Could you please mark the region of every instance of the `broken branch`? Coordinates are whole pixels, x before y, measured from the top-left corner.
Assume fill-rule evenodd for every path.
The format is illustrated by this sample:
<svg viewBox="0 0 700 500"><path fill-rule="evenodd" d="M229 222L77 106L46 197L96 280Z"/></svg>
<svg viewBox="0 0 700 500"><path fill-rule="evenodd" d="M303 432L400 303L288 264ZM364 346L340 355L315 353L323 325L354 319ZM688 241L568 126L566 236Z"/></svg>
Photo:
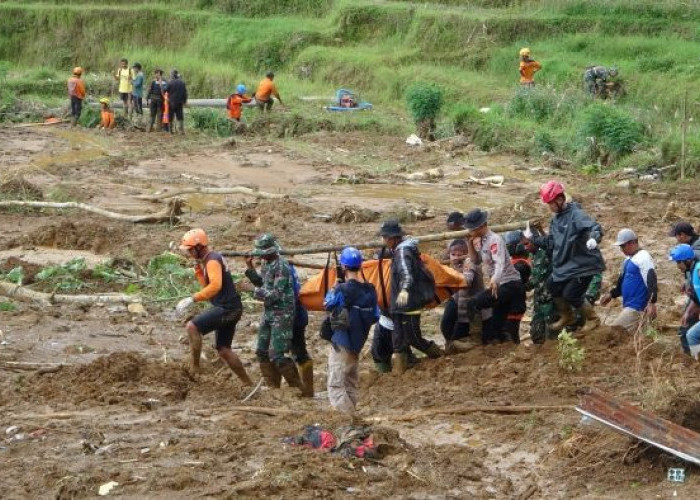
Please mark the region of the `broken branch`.
<svg viewBox="0 0 700 500"><path fill-rule="evenodd" d="M117 213L87 204L78 202L68 202L60 203L54 202L32 201L10 200L0 201L0 207L21 207L38 208L67 209L79 209L100 215L108 218L135 223L151 223L176 222L182 213L182 207L184 203L181 199L176 199L169 202L166 209L157 213L142 215L129 215Z"/></svg>
<svg viewBox="0 0 700 500"><path fill-rule="evenodd" d="M185 194L212 194L216 195L227 194L241 194L253 196L260 198L277 199L283 199L289 196L285 194L277 194L264 192L242 186L235 186L233 187L204 187L198 188L194 187L181 189L173 191L163 191L148 195L143 195L137 196L137 198L150 201L158 201L164 199L171 198Z"/></svg>
<svg viewBox="0 0 700 500"><path fill-rule="evenodd" d="M112 304L119 303L119 304L141 302L140 297L132 295L120 294L77 295L52 294L35 291L13 283L5 281L0 281L0 296L3 296L19 300L32 301L36 301L47 305L59 303L86 305L92 305L100 303L104 304L108 303Z"/></svg>
<svg viewBox="0 0 700 500"><path fill-rule="evenodd" d="M355 244L348 243L340 245L323 245L294 249L282 249L281 255L296 255L335 252L339 252L349 245L361 250L366 249L375 249L380 248L385 245L382 240L377 240L368 242ZM442 241L466 237L470 237L470 230L463 230L459 231L446 232L413 237L418 243L437 241ZM489 228L495 232L505 232L525 228L528 221L521 221L512 223L489 226ZM249 255L250 251L235 251L225 250L220 253L225 256L234 257L243 257ZM535 225L536 221L530 221L530 225Z"/></svg>

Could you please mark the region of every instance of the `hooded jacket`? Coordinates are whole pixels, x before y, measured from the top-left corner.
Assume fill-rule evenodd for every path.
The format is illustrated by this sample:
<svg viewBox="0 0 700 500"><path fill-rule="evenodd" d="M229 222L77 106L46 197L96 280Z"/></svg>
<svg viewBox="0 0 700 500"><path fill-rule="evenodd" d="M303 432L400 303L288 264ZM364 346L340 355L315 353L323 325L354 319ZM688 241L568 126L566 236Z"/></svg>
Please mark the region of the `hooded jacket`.
<svg viewBox="0 0 700 500"><path fill-rule="evenodd" d="M605 270L605 265L600 249L588 250L586 244L588 238L593 238L598 244L602 240L603 232L601 226L582 210L577 203L568 203L565 209L554 216L551 221L549 235L534 237L533 241L537 246L545 249L552 257L552 270L551 281L558 282L566 281L573 278L586 277L601 273Z"/></svg>
<svg viewBox="0 0 700 500"><path fill-rule="evenodd" d="M420 253L415 239L405 239L395 249L391 264L391 284L390 309L392 313L403 313L420 310L435 298L435 282L433 276L420 259ZM407 306L397 307L396 301L398 294L405 289L409 294Z"/></svg>

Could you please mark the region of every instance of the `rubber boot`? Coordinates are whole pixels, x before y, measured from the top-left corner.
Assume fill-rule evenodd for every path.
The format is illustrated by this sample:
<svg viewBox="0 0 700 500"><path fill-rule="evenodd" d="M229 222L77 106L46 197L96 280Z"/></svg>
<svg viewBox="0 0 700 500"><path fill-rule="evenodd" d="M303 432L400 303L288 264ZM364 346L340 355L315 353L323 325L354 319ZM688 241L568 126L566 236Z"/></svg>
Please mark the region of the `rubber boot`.
<svg viewBox="0 0 700 500"><path fill-rule="evenodd" d="M72 128L76 126L78 121L77 117L73 116L71 116L70 124Z"/></svg>
<svg viewBox="0 0 700 500"><path fill-rule="evenodd" d="M553 331L559 332L576 321L570 305L563 297L556 297L553 301L560 317L557 321L551 324L550 327Z"/></svg>
<svg viewBox="0 0 700 500"><path fill-rule="evenodd" d="M380 373L390 373L392 368L390 362L379 362L375 361L374 363L376 371Z"/></svg>
<svg viewBox="0 0 700 500"><path fill-rule="evenodd" d="M393 374L402 375L407 370L408 364L408 359L407 353L403 352L404 353L394 353L392 356L392 366L391 371Z"/></svg>
<svg viewBox="0 0 700 500"><path fill-rule="evenodd" d="M276 365L280 373L290 387L298 388L303 390L303 385L301 380L296 366L294 362L289 359L283 359L280 363Z"/></svg>
<svg viewBox="0 0 700 500"><path fill-rule="evenodd" d="M584 299L584 302L581 308L577 309L585 320L584 324L581 327L581 332L587 332L592 330L600 326L601 322L600 318L597 315L594 307L588 300Z"/></svg>
<svg viewBox="0 0 700 500"><path fill-rule="evenodd" d="M271 388L280 388L281 384L281 375L274 363L270 361L260 361L260 370L262 375L265 380L267 385Z"/></svg>
<svg viewBox="0 0 700 500"><path fill-rule="evenodd" d="M313 398L314 396L313 364L313 360L309 359L298 366L302 383L302 397L308 397Z"/></svg>
<svg viewBox="0 0 700 500"><path fill-rule="evenodd" d="M185 120L176 120L178 124L179 132L182 136L183 135L185 134L184 121Z"/></svg>
<svg viewBox="0 0 700 500"><path fill-rule="evenodd" d="M436 359L442 357L444 353L443 352L435 343L431 343L430 347L425 351L426 356L431 359Z"/></svg>

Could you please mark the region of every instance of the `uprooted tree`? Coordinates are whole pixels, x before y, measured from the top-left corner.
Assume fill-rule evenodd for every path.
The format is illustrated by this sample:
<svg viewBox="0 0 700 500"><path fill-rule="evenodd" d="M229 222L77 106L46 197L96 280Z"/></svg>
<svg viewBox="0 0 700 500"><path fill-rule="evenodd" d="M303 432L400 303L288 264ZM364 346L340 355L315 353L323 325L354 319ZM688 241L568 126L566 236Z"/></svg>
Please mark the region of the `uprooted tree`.
<svg viewBox="0 0 700 500"><path fill-rule="evenodd" d="M440 87L434 84L420 83L415 83L408 88L405 96L409 110L418 128L418 136L422 139L435 140L435 121L439 113L443 103L443 93Z"/></svg>

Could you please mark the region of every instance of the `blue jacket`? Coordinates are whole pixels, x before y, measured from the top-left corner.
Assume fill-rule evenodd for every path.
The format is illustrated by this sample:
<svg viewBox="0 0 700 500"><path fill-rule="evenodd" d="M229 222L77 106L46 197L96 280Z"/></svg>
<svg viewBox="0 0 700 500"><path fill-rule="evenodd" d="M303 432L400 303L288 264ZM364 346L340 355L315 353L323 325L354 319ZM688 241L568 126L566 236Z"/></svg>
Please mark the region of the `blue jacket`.
<svg viewBox="0 0 700 500"><path fill-rule="evenodd" d="M359 353L367 339L371 326L378 321L380 315L375 287L371 284L359 282L355 280L349 280L348 282L339 284L327 293L324 303L325 310L330 311L345 307L348 313L349 321L349 327L347 331L339 330L334 330L331 340L333 344L344 347L352 352Z"/></svg>

